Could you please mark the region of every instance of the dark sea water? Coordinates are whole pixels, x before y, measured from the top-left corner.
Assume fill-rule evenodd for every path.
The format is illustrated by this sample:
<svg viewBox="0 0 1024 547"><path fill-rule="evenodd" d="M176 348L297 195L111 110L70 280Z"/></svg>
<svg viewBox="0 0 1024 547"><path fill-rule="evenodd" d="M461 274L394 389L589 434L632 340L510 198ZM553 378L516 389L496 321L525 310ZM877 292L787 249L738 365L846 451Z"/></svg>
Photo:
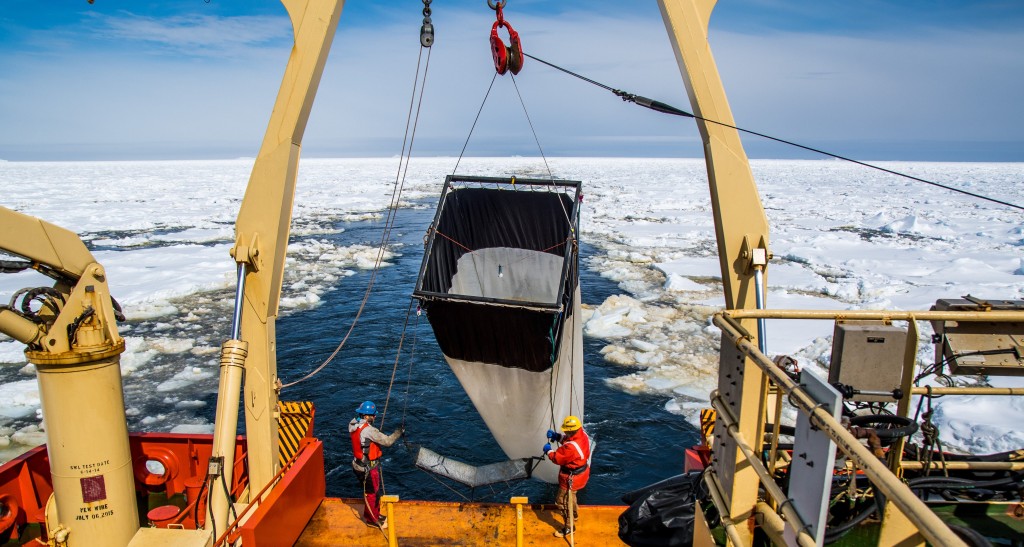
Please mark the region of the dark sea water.
<svg viewBox="0 0 1024 547"><path fill-rule="evenodd" d="M434 213L432 206L399 210L392 240L401 254L380 270L370 299L352 336L332 363L313 378L283 391L282 400L312 400L316 406L316 435L325 442L328 496L357 497L361 493L350 466L352 456L347 427L356 407L366 398L387 409L381 429L387 433L404 423L407 436L384 454L384 482L387 493L400 495L404 499L506 501L512 496L528 496L532 502L552 502L556 487L532 479L472 489L415 468L416 448L421 445L445 455L477 466L506 459L444 360L425 315L417 317L414 305L397 369L396 354L422 257L424 232ZM579 498L583 504L618 504L623 493L682 472L683 450L698 441L698 432L682 418L664 411L665 398L622 393L607 386L604 379L630 372L603 360L599 352L605 342L585 337L586 410L583 424L596 443L590 482ZM282 317L277 325L279 374L285 383L303 376L330 355L346 332L360 304L371 273L362 270L356 275L341 279L336 288L322 296L321 306ZM584 303L597 305L620 289L587 267L587 259L597 251L585 243L581 247L581 288ZM339 245L379 244L384 221L340 223L344 231L331 236ZM546 439L536 439L538 456Z"/></svg>

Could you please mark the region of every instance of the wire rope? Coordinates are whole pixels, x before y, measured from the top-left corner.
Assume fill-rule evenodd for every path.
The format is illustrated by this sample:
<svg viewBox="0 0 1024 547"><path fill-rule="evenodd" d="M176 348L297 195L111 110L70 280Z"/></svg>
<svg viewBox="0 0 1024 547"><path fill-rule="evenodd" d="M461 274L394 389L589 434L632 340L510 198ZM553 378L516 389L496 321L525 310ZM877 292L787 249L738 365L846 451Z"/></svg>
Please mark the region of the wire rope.
<svg viewBox="0 0 1024 547"><path fill-rule="evenodd" d="M454 168L452 172L453 176L457 171L458 167L463 157L471 137L475 129L485 104L486 104L488 98L498 74L495 72L490 83L468 134Z"/></svg>
<svg viewBox="0 0 1024 547"><path fill-rule="evenodd" d="M523 55L541 63L591 84L612 92L627 102L633 102L642 106L661 112L695 119L715 124L777 142L859 165L951 191L979 199L1017 209L1024 210L1024 206L1001 200L914 176L823 150L715 120L684 111L661 102L655 101L616 89L524 52Z"/></svg>
<svg viewBox="0 0 1024 547"><path fill-rule="evenodd" d="M378 251L361 303L345 335L330 355L312 371L297 380L282 385L282 388L290 387L313 377L330 364L347 342L359 321L369 299L389 243L407 174L420 113L430 62L431 48L421 47L417 62L416 71L406 124L406 128L398 170ZM422 83L420 79L420 68L423 57L423 49L427 49L427 57L424 65ZM417 100L417 87L419 91L419 100ZM413 127L410 134L410 123ZM413 115L415 107L415 118Z"/></svg>
<svg viewBox="0 0 1024 547"><path fill-rule="evenodd" d="M551 170L531 119L520 91L514 75L510 74L516 92L532 133L541 155L542 160L548 173L549 180L554 183L554 177ZM570 229L573 229L573 238L575 242L575 233L574 226L569 217L568 211L563 200L559 197L559 203Z"/></svg>
<svg viewBox="0 0 1024 547"><path fill-rule="evenodd" d="M403 403L402 421L402 425L404 428L407 413L410 385L411 387L411 377L415 355L418 338L420 315L420 309L417 304L417 312L415 322L413 326L413 340L409 355L406 385Z"/></svg>
<svg viewBox="0 0 1024 547"><path fill-rule="evenodd" d="M548 178L553 182L554 178L551 170L533 124L520 91L514 75L510 74L513 85L516 92L530 128L541 155L542 160L548 173Z"/></svg>
<svg viewBox="0 0 1024 547"><path fill-rule="evenodd" d="M411 316L414 299L410 298L410 300L398 345L395 359L386 395L384 409L381 418L381 427L383 428L386 417L392 389L397 373L398 365L400 364L402 351L406 334Z"/></svg>

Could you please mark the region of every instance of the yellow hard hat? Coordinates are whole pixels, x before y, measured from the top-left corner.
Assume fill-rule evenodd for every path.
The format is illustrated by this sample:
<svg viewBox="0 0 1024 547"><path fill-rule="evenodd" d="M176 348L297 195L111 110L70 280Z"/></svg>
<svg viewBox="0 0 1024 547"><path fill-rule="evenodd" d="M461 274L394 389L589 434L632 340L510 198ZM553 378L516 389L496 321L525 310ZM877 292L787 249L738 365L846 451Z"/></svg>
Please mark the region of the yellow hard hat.
<svg viewBox="0 0 1024 547"><path fill-rule="evenodd" d="M561 428L563 432L571 432L579 430L582 426L581 422L578 417L570 415L566 417L562 423Z"/></svg>

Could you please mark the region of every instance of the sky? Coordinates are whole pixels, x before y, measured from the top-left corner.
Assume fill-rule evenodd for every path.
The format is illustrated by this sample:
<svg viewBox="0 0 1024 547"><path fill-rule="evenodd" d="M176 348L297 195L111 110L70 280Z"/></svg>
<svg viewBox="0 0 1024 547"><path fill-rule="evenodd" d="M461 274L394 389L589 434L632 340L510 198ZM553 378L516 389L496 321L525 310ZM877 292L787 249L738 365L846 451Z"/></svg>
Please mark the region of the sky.
<svg viewBox="0 0 1024 547"><path fill-rule="evenodd" d="M1024 161L1024 109L1018 106L1024 75L1024 5L1017 0L863 0L722 0L711 17L710 40L738 126L863 160ZM0 26L0 159L11 161L54 160L194 159L252 157L257 153L291 46L291 27L282 4L268 0L182 0L175 2L58 0L47 2L4 0ZM528 59L518 77L499 76L484 103L493 72L487 38L495 16L483 0L436 0L431 6L437 41L432 49L413 155L430 156L474 156L586 156L699 157L702 151L694 122L627 105L608 92ZM422 2L360 2L352 0L345 7L303 143L305 157L386 157L400 155L418 58ZM524 51L602 83L691 110L656 2L648 0L568 2L508 0L504 16L521 35ZM743 137L751 158L815 158L819 156L752 137Z"/></svg>

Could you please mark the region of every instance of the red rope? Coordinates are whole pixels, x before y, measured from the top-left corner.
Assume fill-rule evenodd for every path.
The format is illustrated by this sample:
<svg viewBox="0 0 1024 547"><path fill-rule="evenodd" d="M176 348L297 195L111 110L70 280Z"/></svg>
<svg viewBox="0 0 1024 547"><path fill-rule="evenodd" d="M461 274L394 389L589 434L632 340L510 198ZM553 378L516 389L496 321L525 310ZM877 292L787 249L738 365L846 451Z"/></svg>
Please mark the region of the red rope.
<svg viewBox="0 0 1024 547"><path fill-rule="evenodd" d="M546 252L558 247L565 245L564 241L542 250L539 252Z"/></svg>
<svg viewBox="0 0 1024 547"><path fill-rule="evenodd" d="M438 230L434 229L435 233L441 236L469 252L473 252L473 250Z"/></svg>

